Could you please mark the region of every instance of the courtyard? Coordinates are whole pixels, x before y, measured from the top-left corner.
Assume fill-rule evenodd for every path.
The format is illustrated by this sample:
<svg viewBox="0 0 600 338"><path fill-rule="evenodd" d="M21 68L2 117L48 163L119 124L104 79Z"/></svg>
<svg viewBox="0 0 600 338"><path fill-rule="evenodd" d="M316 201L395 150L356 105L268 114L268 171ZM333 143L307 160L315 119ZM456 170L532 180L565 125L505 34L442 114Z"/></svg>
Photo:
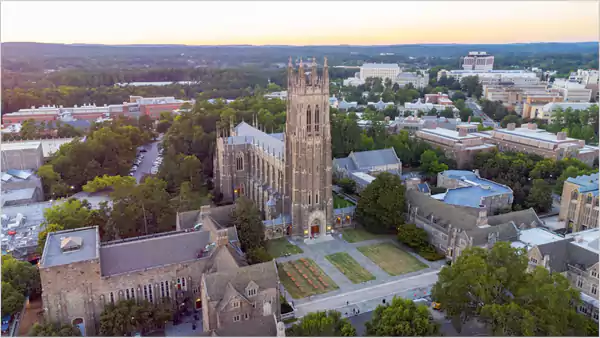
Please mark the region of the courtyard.
<svg viewBox="0 0 600 338"><path fill-rule="evenodd" d="M365 269L348 254L344 252L337 253L326 256L327 261L328 260L349 279L354 283L360 283L375 279L375 277Z"/></svg>
<svg viewBox="0 0 600 338"><path fill-rule="evenodd" d="M280 238L276 239L267 241L267 250L270 255L274 258L303 253L303 250L297 246L289 242L287 238Z"/></svg>
<svg viewBox="0 0 600 338"><path fill-rule="evenodd" d="M390 275L395 276L424 269L428 267L427 264L420 261L415 257L399 248L395 245L391 243L381 243L372 245L359 247L358 250Z"/></svg>
<svg viewBox="0 0 600 338"><path fill-rule="evenodd" d="M344 208L354 206L354 204L335 193L333 193L333 197L334 209Z"/></svg>

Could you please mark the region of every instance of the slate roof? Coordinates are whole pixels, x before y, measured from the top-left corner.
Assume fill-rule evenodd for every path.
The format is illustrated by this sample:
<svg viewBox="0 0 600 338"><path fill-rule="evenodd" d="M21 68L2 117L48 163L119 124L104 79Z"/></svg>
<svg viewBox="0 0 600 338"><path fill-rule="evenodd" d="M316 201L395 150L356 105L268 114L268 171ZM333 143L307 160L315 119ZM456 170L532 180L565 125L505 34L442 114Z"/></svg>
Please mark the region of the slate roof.
<svg viewBox="0 0 600 338"><path fill-rule="evenodd" d="M471 230L465 230L468 236L473 238L473 245L483 245L487 243L489 238L490 234L495 233L497 234L496 241L513 241L518 239L519 232L517 228L513 222L509 222L482 228L477 227Z"/></svg>
<svg viewBox="0 0 600 338"><path fill-rule="evenodd" d="M396 153L394 148L386 148L386 149L358 152L352 152L349 156L353 161L358 169L366 169L370 168L374 166L378 166L394 164L400 164L401 162Z"/></svg>
<svg viewBox="0 0 600 338"><path fill-rule="evenodd" d="M422 217L427 218L433 215L436 223L441 226L446 228L450 223L453 227L460 228L471 228L475 226L477 219L479 210L474 208L451 205L435 199L416 190L406 190L406 198L411 203L411 207L418 207L417 214Z"/></svg>
<svg viewBox="0 0 600 338"><path fill-rule="evenodd" d="M274 316L265 316L246 321L243 320L235 323L228 323L214 332L216 336L235 337L240 336L261 337L277 336L277 328L275 318Z"/></svg>
<svg viewBox="0 0 600 338"><path fill-rule="evenodd" d="M549 255L549 267L551 272L562 272L566 271L567 267L568 253L569 243L573 239L567 239L558 241L543 244L537 246L537 247L542 255L543 256Z"/></svg>
<svg viewBox="0 0 600 338"><path fill-rule="evenodd" d="M198 259L198 253L210 243L210 232L206 231L195 231L183 232L179 231L177 232L165 233L153 236L145 236L140 238L118 242L110 242L100 247L101 269L102 276L108 276L158 267Z"/></svg>
<svg viewBox="0 0 600 338"><path fill-rule="evenodd" d="M282 140L278 138L277 134L268 134L244 122L235 127L236 134L238 138L242 137L247 138L250 143L254 142L255 144L259 144L262 148L271 150L269 152L274 152L276 156L283 156L284 152L284 144Z"/></svg>
<svg viewBox="0 0 600 338"><path fill-rule="evenodd" d="M261 289L278 288L278 278L276 266L274 261L269 261L264 263L247 266L228 271L220 271L205 276L205 283L208 297L213 301L221 301L224 297L229 284L238 292L243 295L248 284L252 281L256 283Z"/></svg>
<svg viewBox="0 0 600 338"><path fill-rule="evenodd" d="M344 157L346 158L335 158L333 161L334 166L337 166L338 168L345 169L349 171L353 171L357 170L357 168L352 159L348 157Z"/></svg>
<svg viewBox="0 0 600 338"><path fill-rule="evenodd" d="M491 225L495 225L504 224L510 222L514 222L516 226L520 229L526 228L524 226L525 224L528 228L532 227L532 223L535 222L535 227L539 226L543 224L532 207L528 209L519 211L515 211L508 213L488 217L488 223Z"/></svg>

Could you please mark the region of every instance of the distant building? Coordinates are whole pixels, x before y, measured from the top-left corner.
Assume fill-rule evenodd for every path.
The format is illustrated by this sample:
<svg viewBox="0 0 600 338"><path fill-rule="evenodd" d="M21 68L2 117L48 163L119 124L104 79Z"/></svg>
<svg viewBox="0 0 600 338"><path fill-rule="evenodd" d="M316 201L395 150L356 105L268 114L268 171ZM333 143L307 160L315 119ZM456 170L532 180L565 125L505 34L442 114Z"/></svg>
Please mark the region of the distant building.
<svg viewBox="0 0 600 338"><path fill-rule="evenodd" d="M458 113L459 111L455 107L455 106L446 102L442 103L438 103L424 102L423 99L418 99L416 103L406 102L403 107L399 109L401 113L408 112L414 115L418 114L420 112L427 113L434 109L439 112L441 112L447 108L453 109L453 112Z"/></svg>
<svg viewBox="0 0 600 338"><path fill-rule="evenodd" d="M339 178L349 178L357 182L357 187L359 191L363 189L374 180L377 174L383 172L389 172L401 176L402 172L402 164L393 147L385 149L359 152L351 152L348 157L342 158L337 158L333 160L334 175Z"/></svg>
<svg viewBox="0 0 600 338"><path fill-rule="evenodd" d="M564 111L568 109L575 110L585 110L598 105L597 103L585 103L579 102L581 103L569 102L554 102L546 104L542 108L542 113L545 118L546 116L548 121L552 121L552 117L553 113L559 110L563 110Z"/></svg>
<svg viewBox="0 0 600 338"><path fill-rule="evenodd" d="M419 72L400 72L395 79L392 79L393 83L396 83L402 88L408 85L408 84L412 84L413 87L417 89L422 89L427 86L429 81L428 76L425 76Z"/></svg>
<svg viewBox="0 0 600 338"><path fill-rule="evenodd" d="M267 94L264 95L264 97L270 99L274 99L272 98L283 100L287 100L287 91L281 91L279 92L274 92Z"/></svg>
<svg viewBox="0 0 600 338"><path fill-rule="evenodd" d="M2 142L0 146L1 148L1 170L5 171L13 169L20 170L27 170L29 169L36 170L44 164L44 155L41 142L37 141L31 141L29 142L18 142L12 143Z"/></svg>
<svg viewBox="0 0 600 338"><path fill-rule="evenodd" d="M479 123L462 122L460 118L450 118L431 116L423 116L420 118L413 116L404 117L402 116L397 116L390 124L390 128L392 131L397 133L403 130L413 133L419 130L435 125L440 128L456 131L458 131L460 127L466 129L467 133L474 133L478 131Z"/></svg>
<svg viewBox="0 0 600 338"><path fill-rule="evenodd" d="M546 119L550 119L551 116L544 113L543 108L548 103L560 102L564 101L563 97L557 92L551 93L548 92L544 93L540 93L530 94L526 95L524 101L523 99L522 117L531 119L535 118Z"/></svg>
<svg viewBox="0 0 600 338"><path fill-rule="evenodd" d="M467 56L463 58L463 62L462 66L463 70L470 70L483 71L492 70L494 62L494 57L486 52L469 52Z"/></svg>
<svg viewBox="0 0 600 338"><path fill-rule="evenodd" d="M594 159L598 158L598 148L585 145L585 141L566 137L566 132L561 132L554 134L538 128L535 123L529 123L519 128L513 123L509 123L506 129L498 129L491 131L491 136L488 141L496 145L500 151L515 151L536 154L548 158L552 158L556 160L560 160L564 158L576 158L591 166L593 165Z"/></svg>
<svg viewBox="0 0 600 338"><path fill-rule="evenodd" d="M454 108L454 106L452 100L450 99L448 94L443 93L439 92L440 93L426 94L425 93L424 102L426 103L430 103L449 107Z"/></svg>
<svg viewBox="0 0 600 338"><path fill-rule="evenodd" d="M380 99L378 102L369 102L368 101L367 106L371 106L375 108L377 111L381 111L388 107L392 107L395 106L394 102L383 102L381 98Z"/></svg>
<svg viewBox="0 0 600 338"><path fill-rule="evenodd" d="M437 75L438 81L443 76L450 77L460 81L463 77L474 76L478 76L479 80L481 84L496 84L502 82L514 82L516 81L522 83L539 83L539 76L534 72L522 70L446 70L444 69L439 71Z"/></svg>
<svg viewBox="0 0 600 338"><path fill-rule="evenodd" d="M599 173L589 175L579 176L575 178L568 178L564 183L561 200L559 217L559 221L564 221L573 232L577 232L593 228L598 228L598 220L600 201L600 197L598 193Z"/></svg>
<svg viewBox="0 0 600 338"><path fill-rule="evenodd" d="M572 72L567 80L576 82L586 86L592 84L599 84L599 71L590 69L588 70L579 69L575 72Z"/></svg>
<svg viewBox="0 0 600 338"><path fill-rule="evenodd" d="M358 103L355 101L351 102L347 102L343 97L342 101L339 101L338 105L338 109L343 110L348 110L352 108L356 109L358 107Z"/></svg>
<svg viewBox="0 0 600 338"><path fill-rule="evenodd" d="M393 80L397 77L400 72L400 67L396 64L384 64L370 63L366 63L361 66L359 74L359 78L364 81L368 78L380 78L384 80L387 79Z"/></svg>
<svg viewBox="0 0 600 338"><path fill-rule="evenodd" d="M40 202L44 200L43 187L40 178L33 174L32 172L19 170L9 170L5 173L1 173L2 179L2 183L0 187L2 192L0 206L20 205Z"/></svg>
<svg viewBox="0 0 600 338"><path fill-rule="evenodd" d="M478 174L471 171L459 170L449 170L438 173L437 177L437 186L448 189L445 193L432 196L448 204L478 208L483 207L487 208L487 212L491 214L498 210L511 207L513 202L513 190L506 186L486 179L481 178Z"/></svg>
<svg viewBox="0 0 600 338"><path fill-rule="evenodd" d="M565 102L589 102L592 98L592 89L586 88L586 84L582 84L572 81L565 79L556 79L552 84L550 91L559 93Z"/></svg>
<svg viewBox="0 0 600 338"><path fill-rule="evenodd" d="M458 126L458 131L450 130L438 127L436 123L432 124L416 132L415 136L420 139L432 145L432 146L441 148L449 158L453 158L457 163L458 168L465 168L472 162L474 155L480 152L492 151L497 146L487 143L487 139L477 135L468 132L469 126Z"/></svg>

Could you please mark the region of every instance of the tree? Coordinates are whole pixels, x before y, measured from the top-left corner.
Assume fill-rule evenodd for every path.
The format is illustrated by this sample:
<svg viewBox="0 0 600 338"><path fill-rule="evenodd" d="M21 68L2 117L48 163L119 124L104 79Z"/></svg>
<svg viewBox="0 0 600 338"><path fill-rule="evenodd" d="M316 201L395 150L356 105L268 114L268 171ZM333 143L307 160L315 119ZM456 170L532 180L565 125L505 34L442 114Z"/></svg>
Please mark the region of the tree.
<svg viewBox="0 0 600 338"><path fill-rule="evenodd" d="M477 318L487 324L495 335L524 335L547 336L580 335L585 333L584 317L576 312L575 306L581 302L578 291L571 288L568 279L559 273L552 273L539 265L531 273L527 273L528 261L524 249L512 248L508 242L497 242L491 250L476 247L465 250L451 266L446 266L441 270L438 280L432 290L432 298L441 304L447 315L452 319L458 331L462 324L473 318Z"/></svg>
<svg viewBox="0 0 600 338"><path fill-rule="evenodd" d="M414 224L405 224L397 227L398 233L397 237L399 241L414 249L418 249L425 246L429 244L428 241L428 236L425 230L421 228L419 228Z"/></svg>
<svg viewBox="0 0 600 338"><path fill-rule="evenodd" d="M101 177L95 177L92 181L88 181L88 183L83 186L83 191L91 193L115 187L121 187L121 186L129 188L133 187L136 183L136 178L129 176L112 176L104 175Z"/></svg>
<svg viewBox="0 0 600 338"><path fill-rule="evenodd" d="M237 230L240 240L242 250L247 253L252 249L264 247L265 243L264 238L264 226L258 210L252 201L245 197L241 197L236 200L235 208L233 214L233 223Z"/></svg>
<svg viewBox="0 0 600 338"><path fill-rule="evenodd" d="M509 123L515 123L516 125L516 127L520 127L523 122L519 115L512 113L507 115L501 120L501 126L504 128L506 128Z"/></svg>
<svg viewBox="0 0 600 338"><path fill-rule="evenodd" d="M1 296L2 306L1 308L2 316L10 315L18 313L23 307L25 299L25 296L15 288L9 282L2 281L2 288Z"/></svg>
<svg viewBox="0 0 600 338"><path fill-rule="evenodd" d="M1 269L2 283L7 282L18 292L24 296L36 294L40 291L41 285L40 276L37 267L26 261L17 260L10 255L3 254L1 264L2 264ZM3 288L1 292L5 292Z"/></svg>
<svg viewBox="0 0 600 338"><path fill-rule="evenodd" d="M177 211L180 212L200 209L202 205L204 205L210 202L210 196L203 196L198 192L193 190L190 182L187 181L182 183L180 187L179 194L175 197L174 201L177 206Z"/></svg>
<svg viewBox="0 0 600 338"><path fill-rule="evenodd" d="M452 108L448 107L446 107L440 114L440 116L448 118L454 118L454 112Z"/></svg>
<svg viewBox="0 0 600 338"><path fill-rule="evenodd" d="M353 180L349 178L343 178L339 180L338 179L337 185L341 187L344 193L349 194L354 194L356 190L356 182Z"/></svg>
<svg viewBox="0 0 600 338"><path fill-rule="evenodd" d="M145 333L154 328L160 328L164 326L165 322L172 318L172 312L168 304L153 304L145 300L137 302L134 300L122 300L114 304L108 304L100 315L100 330L99 334L103 336L130 336L136 332Z"/></svg>
<svg viewBox="0 0 600 338"><path fill-rule="evenodd" d="M374 312L371 320L365 323L367 336L434 336L439 334L439 324L435 323L427 307L423 305L417 305L411 300L407 300L395 296L390 304L383 305L379 305Z"/></svg>
<svg viewBox="0 0 600 338"><path fill-rule="evenodd" d="M479 80L478 76L466 76L468 77L463 77L460 82L462 91L465 92L467 97L475 96L476 98L480 98L482 94L482 87L479 81Z"/></svg>
<svg viewBox="0 0 600 338"><path fill-rule="evenodd" d="M341 313L337 311L331 311L323 312L319 311L319 312L310 313L305 316L297 323L287 330L286 335L294 337L304 337L327 336L331 336L335 337L340 336L356 336L356 331L355 329L347 318L342 318Z"/></svg>
<svg viewBox="0 0 600 338"><path fill-rule="evenodd" d="M273 257L270 255L265 247L258 247L250 249L247 253L246 258L249 264L256 264L266 262L273 260Z"/></svg>
<svg viewBox="0 0 600 338"><path fill-rule="evenodd" d="M403 214L405 210L405 188L402 184L399 176L390 173L384 172L377 175L376 179L367 186L361 193L356 209L356 218L367 230L373 233L386 233L404 223Z"/></svg>
<svg viewBox="0 0 600 338"><path fill-rule="evenodd" d="M37 174L40 178L42 182L43 189L47 199L54 198L58 198L66 196L70 191L69 187L62 179L59 174L55 172L51 164L46 164L38 168Z"/></svg>
<svg viewBox="0 0 600 338"><path fill-rule="evenodd" d="M36 123L33 119L29 119L31 120L27 120L22 123L21 128L19 132L20 137L25 140L30 140L40 138L39 129Z"/></svg>
<svg viewBox="0 0 600 338"><path fill-rule="evenodd" d="M436 153L432 150L428 150L423 152L420 158L421 165L420 169L428 175L430 176L434 176L443 171L448 170L448 166L443 163L439 163L438 157Z"/></svg>
<svg viewBox="0 0 600 338"><path fill-rule="evenodd" d="M42 323L44 324L35 323L30 330L29 336L50 337L63 337L74 336L81 337L81 332L78 327L74 325L53 323Z"/></svg>
<svg viewBox="0 0 600 338"><path fill-rule="evenodd" d="M463 100L463 103L467 98L463 92L459 91L456 92L452 94L451 100L455 102L459 100Z"/></svg>
<svg viewBox="0 0 600 338"><path fill-rule="evenodd" d="M91 225L89 222L91 214L91 205L86 201L83 202L75 198L71 198L60 204L58 204L44 210L45 225L52 224L60 225L64 229L74 229Z"/></svg>
<svg viewBox="0 0 600 338"><path fill-rule="evenodd" d="M527 206L534 208L538 213L542 213L552 209L552 187L545 180L541 179L536 179L533 181L533 185L526 200Z"/></svg>

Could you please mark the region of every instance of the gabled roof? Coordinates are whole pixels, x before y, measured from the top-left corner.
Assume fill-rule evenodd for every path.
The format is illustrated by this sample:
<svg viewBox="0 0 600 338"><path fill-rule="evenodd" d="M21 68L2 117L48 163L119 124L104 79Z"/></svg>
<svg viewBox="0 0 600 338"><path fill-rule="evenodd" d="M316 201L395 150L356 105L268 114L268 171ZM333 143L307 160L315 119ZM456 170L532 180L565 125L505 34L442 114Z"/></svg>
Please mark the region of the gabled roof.
<svg viewBox="0 0 600 338"><path fill-rule="evenodd" d="M551 272L563 272L567 270L568 251L569 243L572 239L563 240L547 243L537 246L542 256L549 256L549 267Z"/></svg>
<svg viewBox="0 0 600 338"><path fill-rule="evenodd" d="M496 235L496 241L515 241L518 237L519 233L517 228L513 222L507 222L509 223L498 224L498 225L481 228L477 227L473 229L466 231L467 235L473 238L473 245L482 245L487 243L490 235Z"/></svg>
<svg viewBox="0 0 600 338"><path fill-rule="evenodd" d="M244 320L238 322L225 324L214 332L213 336L234 337L242 336L259 337L273 337L277 336L277 324L274 316L264 316L246 321Z"/></svg>
<svg viewBox="0 0 600 338"><path fill-rule="evenodd" d="M223 297L219 303L217 307L218 310L221 311L230 303L235 299L239 299L240 301L244 301L248 303L250 303L250 302L245 296L245 294L235 289L231 283L227 283Z"/></svg>
<svg viewBox="0 0 600 338"><path fill-rule="evenodd" d="M221 301L227 294L228 284L239 293L243 293L250 281L254 281L258 285L260 289L264 289L277 288L279 279L277 274L277 270L274 261L270 261L264 263L252 265L226 271L220 271L205 276L205 283L208 297L213 301Z"/></svg>
<svg viewBox="0 0 600 338"><path fill-rule="evenodd" d="M475 227L479 211L474 208L458 206L446 204L416 190L411 189L406 191L406 198L411 203L411 207L418 207L417 211L418 215L425 218L429 218L433 215L436 223L441 226L447 228L450 223L454 228L469 229Z"/></svg>
<svg viewBox="0 0 600 338"><path fill-rule="evenodd" d="M504 214L492 216L488 216L488 224L492 225L496 225L510 222L514 222L516 226L520 229L541 226L542 222L537 215L532 207L528 209L519 211L515 211Z"/></svg>

